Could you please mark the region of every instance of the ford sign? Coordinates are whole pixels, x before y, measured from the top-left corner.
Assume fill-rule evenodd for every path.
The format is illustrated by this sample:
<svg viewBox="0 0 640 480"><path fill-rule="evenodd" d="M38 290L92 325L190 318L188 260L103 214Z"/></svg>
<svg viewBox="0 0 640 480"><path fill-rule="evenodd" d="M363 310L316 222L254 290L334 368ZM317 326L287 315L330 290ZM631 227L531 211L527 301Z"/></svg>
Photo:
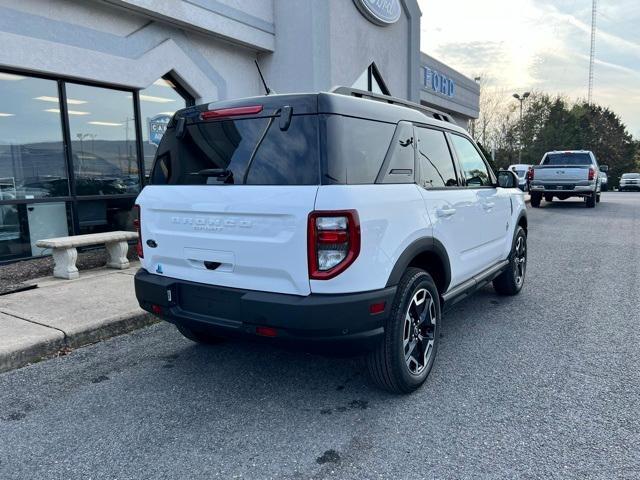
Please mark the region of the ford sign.
<svg viewBox="0 0 640 480"><path fill-rule="evenodd" d="M166 130L168 124L172 116L165 114L159 114L155 116L147 119L148 123L149 143L158 146Z"/></svg>
<svg viewBox="0 0 640 480"><path fill-rule="evenodd" d="M354 0L355 4L360 11L368 20L377 25L382 26L390 25L396 23L399 19L401 15L401 9L400 0Z"/></svg>
<svg viewBox="0 0 640 480"><path fill-rule="evenodd" d="M455 84L454 80L427 66L423 66L423 79L422 77L423 84L423 88L428 89L440 94L450 97L455 97Z"/></svg>

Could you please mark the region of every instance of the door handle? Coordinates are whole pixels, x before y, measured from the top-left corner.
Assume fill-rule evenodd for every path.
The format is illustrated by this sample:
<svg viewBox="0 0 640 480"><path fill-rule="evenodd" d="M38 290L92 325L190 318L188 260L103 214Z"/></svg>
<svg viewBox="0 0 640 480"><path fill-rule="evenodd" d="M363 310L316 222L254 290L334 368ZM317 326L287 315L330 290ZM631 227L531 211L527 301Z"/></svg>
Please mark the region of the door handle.
<svg viewBox="0 0 640 480"><path fill-rule="evenodd" d="M456 213L456 209L454 208L440 208L436 209L436 215L439 217L450 217Z"/></svg>
<svg viewBox="0 0 640 480"><path fill-rule="evenodd" d="M488 211L489 210L490 210L495 206L495 202L487 202L483 203L483 208Z"/></svg>

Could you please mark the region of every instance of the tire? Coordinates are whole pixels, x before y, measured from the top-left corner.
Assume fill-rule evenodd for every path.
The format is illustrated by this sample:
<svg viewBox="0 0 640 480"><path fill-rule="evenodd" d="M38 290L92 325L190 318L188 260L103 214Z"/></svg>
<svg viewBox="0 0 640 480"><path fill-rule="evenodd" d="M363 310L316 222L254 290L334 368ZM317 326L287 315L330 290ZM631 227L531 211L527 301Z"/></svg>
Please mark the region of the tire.
<svg viewBox="0 0 640 480"><path fill-rule="evenodd" d="M527 254L527 238L525 230L518 225L513 243L511 252L509 256L509 263L508 268L493 280L493 286L495 291L501 295L510 296L518 294L522 288L524 284L526 274Z"/></svg>
<svg viewBox="0 0 640 480"><path fill-rule="evenodd" d="M535 192L531 193L531 206L535 208L539 208L542 198L542 194L538 192Z"/></svg>
<svg viewBox="0 0 640 480"><path fill-rule="evenodd" d="M400 280L389 318L386 321L384 337L376 349L365 358L369 375L377 386L393 393L409 393L422 386L433 366L439 341L441 310L438 290L431 276L423 270L416 268L408 268Z"/></svg>
<svg viewBox="0 0 640 480"><path fill-rule="evenodd" d="M545 201L551 203L553 200L553 195L549 194L545 194L544 197Z"/></svg>
<svg viewBox="0 0 640 480"><path fill-rule="evenodd" d="M594 208L596 205L596 194L594 191L594 193L586 197L586 207L589 208Z"/></svg>
<svg viewBox="0 0 640 480"><path fill-rule="evenodd" d="M215 336L203 331L195 330L184 325L177 324L176 327L181 334L186 338L194 342L202 344L206 344L211 345L220 343L224 341L224 338Z"/></svg>

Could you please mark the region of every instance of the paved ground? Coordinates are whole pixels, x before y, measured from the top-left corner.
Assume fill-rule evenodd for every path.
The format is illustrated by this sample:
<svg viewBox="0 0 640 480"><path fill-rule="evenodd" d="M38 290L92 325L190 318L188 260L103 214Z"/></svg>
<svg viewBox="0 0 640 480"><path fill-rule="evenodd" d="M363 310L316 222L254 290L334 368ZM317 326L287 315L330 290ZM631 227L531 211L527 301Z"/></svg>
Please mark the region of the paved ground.
<svg viewBox="0 0 640 480"><path fill-rule="evenodd" d="M595 211L571 200L530 210L530 252L527 285L518 298L499 298L487 289L453 309L444 319L442 343L434 369L424 388L412 396L389 396L370 387L357 362L286 352L256 345L234 344L205 348L183 340L171 326L162 324L78 350L66 356L0 375L0 479L150 478L291 478L367 479L372 478L640 478L640 199L640 194L607 193Z"/></svg>

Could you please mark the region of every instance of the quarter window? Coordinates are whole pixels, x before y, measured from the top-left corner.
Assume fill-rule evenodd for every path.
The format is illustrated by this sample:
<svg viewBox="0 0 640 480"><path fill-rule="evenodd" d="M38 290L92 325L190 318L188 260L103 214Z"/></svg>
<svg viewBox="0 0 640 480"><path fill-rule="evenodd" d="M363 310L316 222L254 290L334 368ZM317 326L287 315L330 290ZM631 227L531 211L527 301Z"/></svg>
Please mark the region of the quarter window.
<svg viewBox="0 0 640 480"><path fill-rule="evenodd" d="M451 135L453 145L456 151L462 169L462 173L466 181L467 186L471 187L492 186L492 177L486 164L472 143L466 138L459 135Z"/></svg>
<svg viewBox="0 0 640 480"><path fill-rule="evenodd" d="M432 188L438 188L459 186L452 158L446 140L444 132L436 130L420 127L416 128L418 142L417 146L420 170L420 185L427 189Z"/></svg>

